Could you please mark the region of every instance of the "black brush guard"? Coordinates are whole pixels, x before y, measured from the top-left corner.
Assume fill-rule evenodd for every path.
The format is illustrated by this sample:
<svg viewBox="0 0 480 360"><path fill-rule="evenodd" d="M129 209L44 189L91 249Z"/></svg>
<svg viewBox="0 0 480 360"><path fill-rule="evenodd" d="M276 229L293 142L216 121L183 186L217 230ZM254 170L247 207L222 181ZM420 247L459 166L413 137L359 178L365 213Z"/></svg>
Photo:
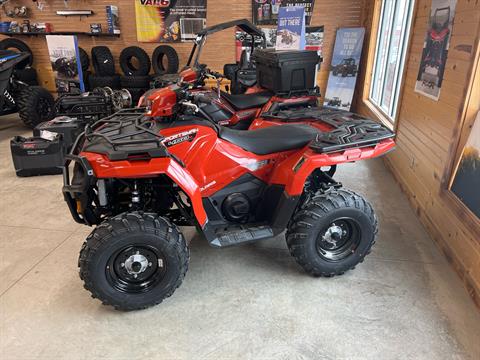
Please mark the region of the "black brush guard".
<svg viewBox="0 0 480 360"><path fill-rule="evenodd" d="M320 121L332 127L331 131L319 133L314 141L311 142L310 147L315 151L321 153L330 153L344 150L350 148L369 147L387 139L393 138L395 135L390 129L377 122L347 111L326 108L314 107L309 108L288 110L278 109L274 109L261 115L264 119L277 120L284 122L291 122Z"/></svg>
<svg viewBox="0 0 480 360"><path fill-rule="evenodd" d="M79 135L74 144L70 153L65 156L65 163L63 171L63 192L65 200L75 221L82 224L93 225L98 223L99 216L95 212L92 203L98 206L97 195L95 191L97 182L94 171L85 157L79 155L81 151L87 151L102 154L108 157L110 161L128 160L135 161L159 157L171 157L183 166L182 162L171 155L162 142L163 138L158 132L155 120L146 117L143 113L144 109L124 109L91 125L87 125L84 132ZM74 163L73 178L70 173L70 164Z"/></svg>

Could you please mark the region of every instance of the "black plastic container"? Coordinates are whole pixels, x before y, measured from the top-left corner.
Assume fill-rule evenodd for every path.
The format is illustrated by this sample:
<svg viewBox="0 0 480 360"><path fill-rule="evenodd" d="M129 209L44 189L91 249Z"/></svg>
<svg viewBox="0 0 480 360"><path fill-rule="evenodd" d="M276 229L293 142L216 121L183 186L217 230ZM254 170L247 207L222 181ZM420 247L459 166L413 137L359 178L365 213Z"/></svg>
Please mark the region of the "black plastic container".
<svg viewBox="0 0 480 360"><path fill-rule="evenodd" d="M316 51L296 50L256 49L253 55L253 59L256 64L257 81L258 85L277 94L314 90L315 86L315 81L316 67L320 60L320 58Z"/></svg>
<svg viewBox="0 0 480 360"><path fill-rule="evenodd" d="M36 137L46 137L41 132L46 131L56 134L61 134L64 145L66 150L69 150L75 141L78 135L83 131L85 126L85 122L81 120L65 117L61 117L45 122L43 122L36 126L32 133Z"/></svg>
<svg viewBox="0 0 480 360"><path fill-rule="evenodd" d="M61 174L63 170L65 149L60 135L55 137L52 141L37 137L26 138L19 136L14 137L10 143L12 157L17 176L22 177L41 175L46 175Z"/></svg>

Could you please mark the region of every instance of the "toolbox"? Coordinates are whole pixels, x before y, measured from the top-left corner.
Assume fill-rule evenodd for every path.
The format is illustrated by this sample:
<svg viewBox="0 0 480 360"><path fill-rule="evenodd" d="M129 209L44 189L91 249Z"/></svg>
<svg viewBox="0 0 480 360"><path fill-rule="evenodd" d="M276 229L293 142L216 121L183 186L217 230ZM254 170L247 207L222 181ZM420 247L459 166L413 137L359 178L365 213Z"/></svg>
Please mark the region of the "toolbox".
<svg viewBox="0 0 480 360"><path fill-rule="evenodd" d="M17 176L22 177L41 175L61 174L63 170L65 150L61 135L57 135L51 140L49 140L38 137L34 137L26 138L19 136L14 137L10 143L13 162Z"/></svg>
<svg viewBox="0 0 480 360"><path fill-rule="evenodd" d="M64 144L66 152L70 149L79 134L83 131L85 126L85 122L81 120L65 116L62 116L46 122L43 122L36 126L33 132L33 136L37 137L41 137L47 139L52 139L55 135L60 134L62 135L62 140Z"/></svg>
<svg viewBox="0 0 480 360"><path fill-rule="evenodd" d="M320 57L316 51L298 50L275 50L273 47L268 49L256 49L253 54L252 58L256 65L257 84L261 87L270 90L277 94L286 94L294 92L313 90L315 87L316 68L320 61Z"/></svg>

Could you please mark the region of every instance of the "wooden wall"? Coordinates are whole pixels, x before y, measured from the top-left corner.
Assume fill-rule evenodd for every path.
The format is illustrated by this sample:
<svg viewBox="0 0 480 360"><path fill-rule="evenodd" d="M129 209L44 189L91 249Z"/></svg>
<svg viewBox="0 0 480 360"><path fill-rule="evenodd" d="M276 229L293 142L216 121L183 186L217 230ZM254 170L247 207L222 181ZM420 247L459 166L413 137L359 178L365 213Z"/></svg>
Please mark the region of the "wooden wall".
<svg viewBox="0 0 480 360"><path fill-rule="evenodd" d="M385 158L387 164L406 193L419 217L441 249L463 280L468 291L476 303L480 306L480 223L445 189L449 179L452 161L457 151L459 136L465 121L463 135L467 134L474 115L480 109L479 82L475 85L477 93L469 93L475 61L478 57L476 50L479 39L480 15L480 0L458 0L445 74L439 101L434 101L413 91L419 67L431 3L431 0L418 0L412 31L411 43L407 57L405 79L396 127L397 137L397 149ZM366 102L359 100L356 108L367 115L374 116ZM376 1L372 1L369 6L366 22L371 22L375 19L374 6ZM366 85L363 97L366 98Z"/></svg>
<svg viewBox="0 0 480 360"><path fill-rule="evenodd" d="M144 43L138 43L136 37L134 0L101 0L97 1L89 0L68 0L69 9L92 9L96 15L89 17L61 17L54 14L56 10L64 9L63 1L47 0L47 5L43 12L33 9L31 0L12 0L10 4L24 4L32 9L31 22L49 22L53 24L54 31L89 31L89 23L102 23L102 27L106 30L105 5L111 4L118 5L122 32L121 38L95 38L84 36L79 36L79 45L89 52L92 47L98 45L106 45L110 48L117 59L122 48L133 45L142 46L150 55L158 44ZM317 0L314 9L311 25L325 25L325 41L324 64L329 64L335 36L335 30L339 27L350 27L359 26L364 15L362 11L367 0ZM223 70L223 64L234 62L235 54L233 31L224 31L210 37L201 58L206 63L213 69L219 71ZM239 0L232 2L220 0L207 0L207 26L231 20L243 18L251 19L251 0ZM33 48L35 59L35 66L39 71L42 83L50 90L54 89L53 75L49 63L45 37L28 37L22 36L18 38L25 41ZM180 64L185 64L191 48L191 43L172 44L180 55ZM328 67L324 65L319 75L319 83L324 94L328 75ZM2 12L1 22L7 19Z"/></svg>

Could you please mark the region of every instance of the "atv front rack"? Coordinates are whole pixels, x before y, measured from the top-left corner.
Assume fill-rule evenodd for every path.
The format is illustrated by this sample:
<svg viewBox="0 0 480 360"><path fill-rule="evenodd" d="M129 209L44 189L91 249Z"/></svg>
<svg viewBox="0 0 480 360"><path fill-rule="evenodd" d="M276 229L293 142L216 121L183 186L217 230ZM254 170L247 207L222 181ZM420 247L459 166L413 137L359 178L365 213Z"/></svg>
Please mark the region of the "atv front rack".
<svg viewBox="0 0 480 360"><path fill-rule="evenodd" d="M83 134L85 141L83 145L82 151L102 154L107 156L111 161L126 160L138 160L161 157L167 157L171 156L162 142L165 139L160 134L158 124L154 119L147 117L143 114L144 109L125 109L98 121L91 125L87 125ZM76 149L77 144L73 147Z"/></svg>
<svg viewBox="0 0 480 360"><path fill-rule="evenodd" d="M332 130L319 133L316 138L310 145L313 150L320 153L329 153L343 150L354 147L367 147L372 146L384 140L393 138L396 135L386 127L375 121L347 111L320 107L310 107L310 108L287 110L289 109L268 112L261 114L262 118L287 122L321 122L329 126Z"/></svg>

